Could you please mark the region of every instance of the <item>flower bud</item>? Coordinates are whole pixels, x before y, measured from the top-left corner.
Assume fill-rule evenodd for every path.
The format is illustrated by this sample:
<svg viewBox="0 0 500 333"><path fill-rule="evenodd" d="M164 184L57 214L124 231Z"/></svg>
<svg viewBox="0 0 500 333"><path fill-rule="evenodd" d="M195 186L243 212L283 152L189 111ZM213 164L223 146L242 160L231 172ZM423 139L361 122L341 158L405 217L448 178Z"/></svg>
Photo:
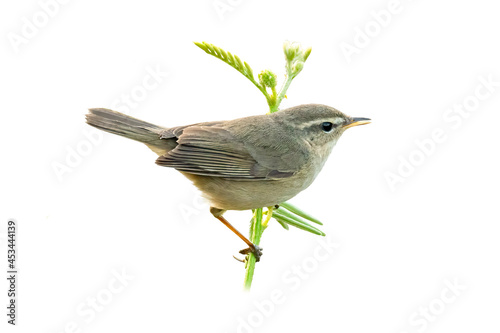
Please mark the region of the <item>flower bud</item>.
<svg viewBox="0 0 500 333"><path fill-rule="evenodd" d="M296 51L293 46L293 43L291 43L288 41L286 41L283 46L283 48L286 58L288 61L292 61L295 57L296 55Z"/></svg>
<svg viewBox="0 0 500 333"><path fill-rule="evenodd" d="M264 70L258 75L259 81L261 85L266 87L273 88L277 85L277 77L274 73L269 70Z"/></svg>
<svg viewBox="0 0 500 333"><path fill-rule="evenodd" d="M292 66L292 72L295 74L297 74L303 69L304 63L303 61L299 61L295 62Z"/></svg>
<svg viewBox="0 0 500 333"><path fill-rule="evenodd" d="M304 50L299 43L286 41L283 46L284 51L286 58L289 62L300 61L305 62L310 54L312 50L310 47ZM303 68L300 68L299 71Z"/></svg>
<svg viewBox="0 0 500 333"><path fill-rule="evenodd" d="M310 47L304 51L303 54L303 61L306 61L312 50L312 48Z"/></svg>

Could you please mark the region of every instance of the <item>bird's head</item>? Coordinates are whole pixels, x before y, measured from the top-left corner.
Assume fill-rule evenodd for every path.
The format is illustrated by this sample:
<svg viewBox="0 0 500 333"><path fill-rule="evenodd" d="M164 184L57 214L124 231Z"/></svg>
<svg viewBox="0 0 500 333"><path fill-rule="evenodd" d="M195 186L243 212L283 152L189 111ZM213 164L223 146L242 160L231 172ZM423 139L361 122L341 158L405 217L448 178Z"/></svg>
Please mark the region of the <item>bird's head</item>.
<svg viewBox="0 0 500 333"><path fill-rule="evenodd" d="M323 147L329 151L335 144L346 129L353 127L370 123L370 119L366 118L350 117L332 107L319 104L306 104L290 108L276 113L280 120L286 126L293 132L295 136L304 140L313 147Z"/></svg>

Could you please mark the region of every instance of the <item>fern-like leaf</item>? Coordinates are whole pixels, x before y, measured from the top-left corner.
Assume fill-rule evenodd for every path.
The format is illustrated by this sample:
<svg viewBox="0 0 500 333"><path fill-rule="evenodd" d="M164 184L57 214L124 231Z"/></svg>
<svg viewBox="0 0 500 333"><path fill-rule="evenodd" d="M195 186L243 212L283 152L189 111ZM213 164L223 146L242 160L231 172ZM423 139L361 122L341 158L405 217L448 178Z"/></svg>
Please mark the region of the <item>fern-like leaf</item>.
<svg viewBox="0 0 500 333"><path fill-rule="evenodd" d="M234 68L256 85L258 89L262 91L267 97L267 92L265 92L265 87L263 87L255 80L252 69L248 63L243 61L237 56L230 53L212 44L204 42L200 43L195 41L194 44L203 50L207 53L221 60L227 64Z"/></svg>

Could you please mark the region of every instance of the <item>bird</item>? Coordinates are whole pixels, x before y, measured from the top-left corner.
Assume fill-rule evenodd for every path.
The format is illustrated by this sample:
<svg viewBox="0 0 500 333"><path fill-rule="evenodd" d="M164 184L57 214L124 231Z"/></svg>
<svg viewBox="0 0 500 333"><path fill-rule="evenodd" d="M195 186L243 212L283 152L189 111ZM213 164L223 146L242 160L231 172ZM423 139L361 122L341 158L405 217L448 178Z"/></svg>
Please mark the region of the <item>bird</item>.
<svg viewBox="0 0 500 333"><path fill-rule="evenodd" d="M143 143L159 156L156 160L157 165L176 169L192 182L209 202L211 214L230 229L247 244L249 248L239 251L243 254L253 253L258 261L262 253L262 248L252 243L222 216L228 210L245 210L276 206L292 198L311 185L323 167L333 148L346 129L370 123L370 118L350 117L332 107L320 104L303 104L271 113L251 116L230 120L205 122L173 127L163 127L105 108L91 108L86 116L86 122L95 128Z"/></svg>

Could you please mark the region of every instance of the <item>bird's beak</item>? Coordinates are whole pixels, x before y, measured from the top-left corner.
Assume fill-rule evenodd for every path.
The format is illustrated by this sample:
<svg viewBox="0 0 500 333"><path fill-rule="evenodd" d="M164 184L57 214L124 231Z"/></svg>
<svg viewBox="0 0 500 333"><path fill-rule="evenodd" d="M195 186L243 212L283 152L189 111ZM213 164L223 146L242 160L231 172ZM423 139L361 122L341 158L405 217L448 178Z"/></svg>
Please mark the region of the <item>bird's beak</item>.
<svg viewBox="0 0 500 333"><path fill-rule="evenodd" d="M357 117L359 118L351 118L351 121L349 122L345 125L343 127L344 130L351 127L368 124L371 122L371 119L367 118L361 118Z"/></svg>

